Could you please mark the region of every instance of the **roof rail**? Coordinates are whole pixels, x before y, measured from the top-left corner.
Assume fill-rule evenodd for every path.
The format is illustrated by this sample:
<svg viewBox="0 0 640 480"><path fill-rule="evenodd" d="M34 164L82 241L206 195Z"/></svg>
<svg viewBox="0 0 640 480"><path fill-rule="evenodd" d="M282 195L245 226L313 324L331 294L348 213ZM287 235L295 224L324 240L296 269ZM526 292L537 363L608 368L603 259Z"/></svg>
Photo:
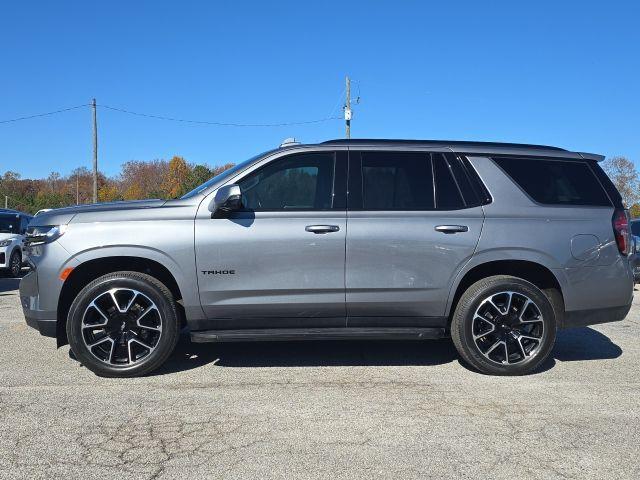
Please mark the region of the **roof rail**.
<svg viewBox="0 0 640 480"><path fill-rule="evenodd" d="M380 143L393 145L393 144L441 146L450 146L477 147L481 148L486 147L502 147L511 148L534 149L539 149L559 151L568 151L558 147L542 145L513 143L493 142L469 141L433 140L415 140L393 139L335 139L322 142L322 144L335 145L351 144L352 145L362 145L374 143L380 144Z"/></svg>

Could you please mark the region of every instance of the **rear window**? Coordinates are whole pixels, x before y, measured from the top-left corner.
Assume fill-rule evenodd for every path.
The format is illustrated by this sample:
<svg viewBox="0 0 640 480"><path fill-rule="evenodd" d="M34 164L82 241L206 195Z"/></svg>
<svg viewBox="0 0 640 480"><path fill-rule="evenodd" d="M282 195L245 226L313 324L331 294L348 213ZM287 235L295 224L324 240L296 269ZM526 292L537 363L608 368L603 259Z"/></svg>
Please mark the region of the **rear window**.
<svg viewBox="0 0 640 480"><path fill-rule="evenodd" d="M580 161L571 161L513 158L493 158L496 163L535 201L544 204L573 205L602 206L611 206L611 202L599 181L587 163Z"/></svg>

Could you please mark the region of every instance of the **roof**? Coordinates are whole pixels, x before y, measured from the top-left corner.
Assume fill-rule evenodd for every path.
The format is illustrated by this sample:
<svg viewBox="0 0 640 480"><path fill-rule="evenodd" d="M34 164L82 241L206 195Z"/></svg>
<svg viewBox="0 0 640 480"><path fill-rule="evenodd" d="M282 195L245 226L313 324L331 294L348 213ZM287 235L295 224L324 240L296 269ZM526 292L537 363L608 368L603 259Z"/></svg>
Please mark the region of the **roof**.
<svg viewBox="0 0 640 480"><path fill-rule="evenodd" d="M11 209L8 209L0 208L0 214L4 214L23 215L29 215L23 212Z"/></svg>
<svg viewBox="0 0 640 480"><path fill-rule="evenodd" d="M347 144L358 145L373 144L371 143L380 144L420 145L446 147L457 146L490 148L495 147L525 148L563 151L567 150L557 147L542 145L513 143L493 142L467 141L437 140L415 140L393 139L335 139L322 142L322 144L333 144L342 145Z"/></svg>
<svg viewBox="0 0 640 480"><path fill-rule="evenodd" d="M396 148L405 147L447 148L457 153L531 156L594 160L599 161L603 160L604 156L596 154L580 152L574 152L557 147L542 145L513 143L441 140L414 140L392 139L335 139L319 143L324 146L366 146L379 147L383 146Z"/></svg>

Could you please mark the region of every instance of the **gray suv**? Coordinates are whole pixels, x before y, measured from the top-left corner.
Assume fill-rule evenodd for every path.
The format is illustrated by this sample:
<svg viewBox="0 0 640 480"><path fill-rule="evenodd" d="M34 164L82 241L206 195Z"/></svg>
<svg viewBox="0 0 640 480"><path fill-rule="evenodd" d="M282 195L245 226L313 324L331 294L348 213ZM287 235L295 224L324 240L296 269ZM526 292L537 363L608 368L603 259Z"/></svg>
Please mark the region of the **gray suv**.
<svg viewBox="0 0 640 480"><path fill-rule="evenodd" d="M188 327L193 342L329 339L431 339L450 336L465 364L487 374L516 375L533 371L551 354L557 329L620 320L628 313L632 300L633 278L628 259L630 251L629 219L617 190L598 164L602 156L534 145L439 141L336 140L312 145L289 144L250 159L217 176L179 199L126 202L55 209L34 218L27 232L28 260L33 269L20 283L20 296L27 323L70 348L85 366L101 376L139 376L158 368L171 355L182 327Z"/></svg>

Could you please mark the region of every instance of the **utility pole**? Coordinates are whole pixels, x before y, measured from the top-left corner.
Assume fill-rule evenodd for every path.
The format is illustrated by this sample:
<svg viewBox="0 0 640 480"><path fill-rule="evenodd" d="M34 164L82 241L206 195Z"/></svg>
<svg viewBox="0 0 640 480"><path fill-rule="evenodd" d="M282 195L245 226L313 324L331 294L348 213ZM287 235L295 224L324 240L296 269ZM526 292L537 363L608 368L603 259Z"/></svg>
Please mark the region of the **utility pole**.
<svg viewBox="0 0 640 480"><path fill-rule="evenodd" d="M8 209L8 197L9 196L5 195L5 209Z"/></svg>
<svg viewBox="0 0 640 480"><path fill-rule="evenodd" d="M351 97L351 90L350 79L347 75L346 80L346 100L344 110L344 114L346 125L346 138L350 140L351 116L352 118L351 103L350 101Z"/></svg>
<svg viewBox="0 0 640 480"><path fill-rule="evenodd" d="M92 106L93 122L93 203L97 203L98 199L97 190L98 192L97 181L98 147L97 124L96 99L94 98L91 105Z"/></svg>
<svg viewBox="0 0 640 480"><path fill-rule="evenodd" d="M77 170L76 175L76 204L79 205L79 173Z"/></svg>

